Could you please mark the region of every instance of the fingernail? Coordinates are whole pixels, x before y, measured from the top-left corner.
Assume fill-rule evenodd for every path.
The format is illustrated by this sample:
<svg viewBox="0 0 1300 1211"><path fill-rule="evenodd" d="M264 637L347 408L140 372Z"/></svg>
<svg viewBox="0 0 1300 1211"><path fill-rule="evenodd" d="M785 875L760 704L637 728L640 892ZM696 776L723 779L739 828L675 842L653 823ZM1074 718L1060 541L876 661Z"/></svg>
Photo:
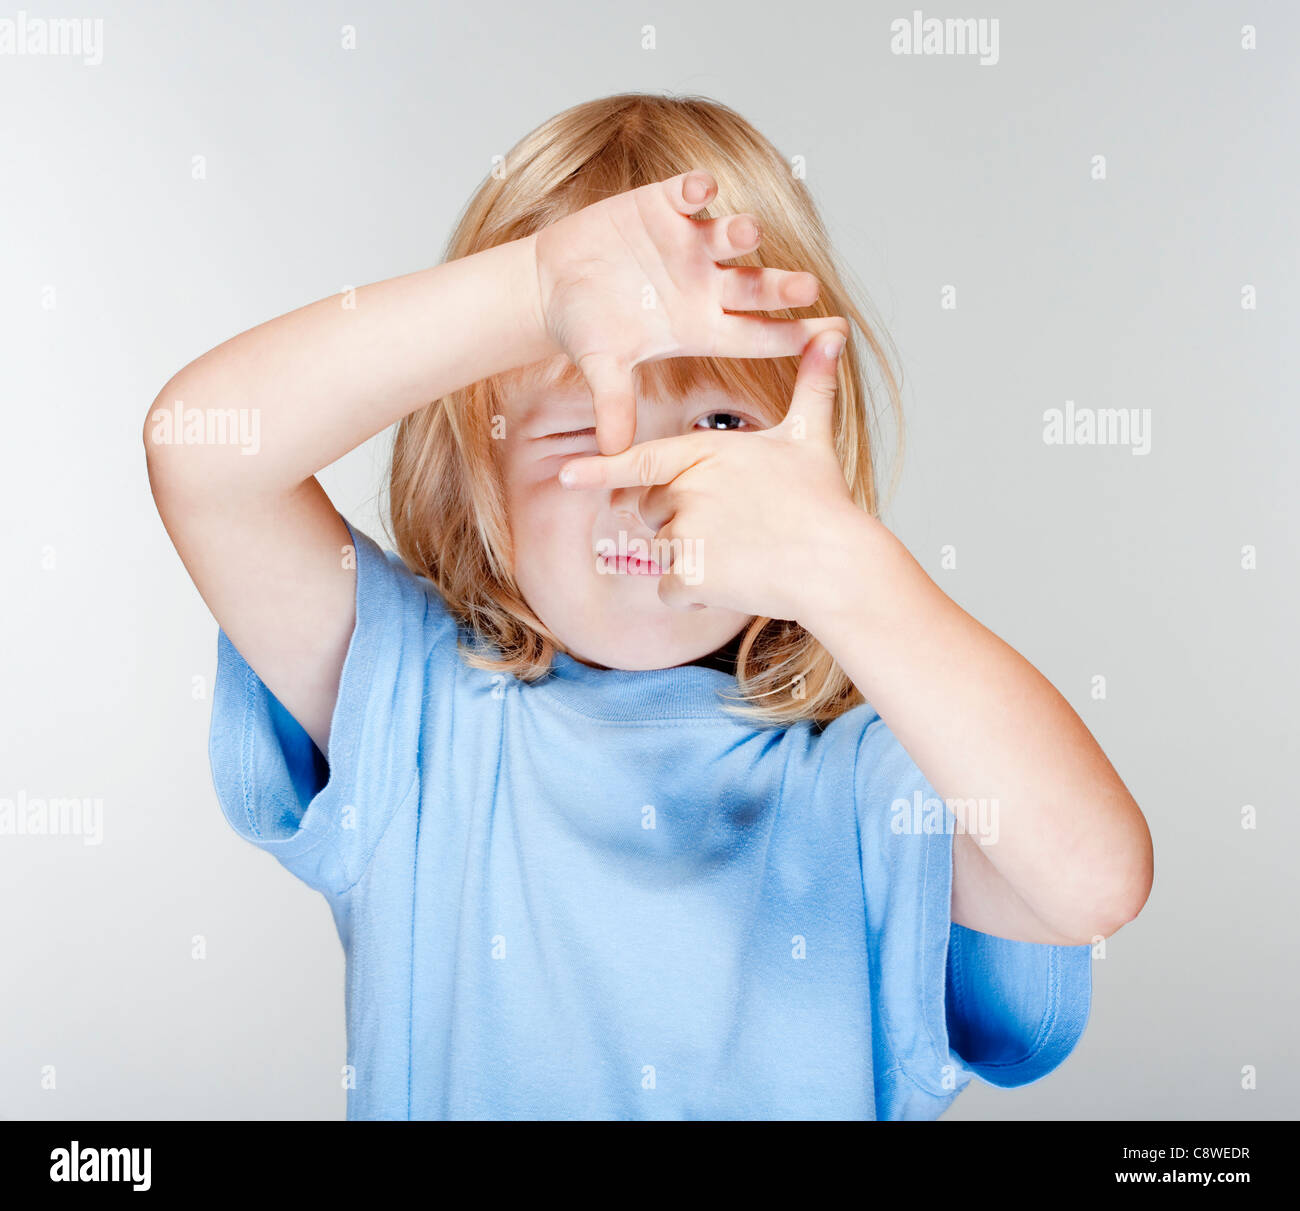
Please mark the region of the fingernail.
<svg viewBox="0 0 1300 1211"><path fill-rule="evenodd" d="M561 485L566 488L573 487L576 481L576 474L571 467L565 466L559 473L559 480Z"/></svg>
<svg viewBox="0 0 1300 1211"><path fill-rule="evenodd" d="M826 342L824 349L827 359L831 361L836 361L842 352L846 344L846 339L838 334Z"/></svg>
<svg viewBox="0 0 1300 1211"><path fill-rule="evenodd" d="M707 192L705 185L700 178L692 176L687 179L683 187L683 193L686 200L690 202L699 202L703 200Z"/></svg>

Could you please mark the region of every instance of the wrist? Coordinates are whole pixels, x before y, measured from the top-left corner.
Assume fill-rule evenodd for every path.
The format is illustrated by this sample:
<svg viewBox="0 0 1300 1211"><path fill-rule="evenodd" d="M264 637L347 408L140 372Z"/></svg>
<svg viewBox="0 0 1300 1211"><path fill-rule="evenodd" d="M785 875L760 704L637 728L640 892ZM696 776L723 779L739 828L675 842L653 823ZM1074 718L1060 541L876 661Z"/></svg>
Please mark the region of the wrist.
<svg viewBox="0 0 1300 1211"><path fill-rule="evenodd" d="M523 365L548 359L565 352L548 332L543 308L536 256L536 233L509 242L494 249L502 254L506 273L505 296L510 315L511 327L519 353L515 365Z"/></svg>
<svg viewBox="0 0 1300 1211"><path fill-rule="evenodd" d="M901 542L877 518L848 501L844 510L819 527L815 542L810 543L806 577L803 582L796 621L826 645L842 632L850 633L883 621L892 601L896 601L913 575L929 580Z"/></svg>

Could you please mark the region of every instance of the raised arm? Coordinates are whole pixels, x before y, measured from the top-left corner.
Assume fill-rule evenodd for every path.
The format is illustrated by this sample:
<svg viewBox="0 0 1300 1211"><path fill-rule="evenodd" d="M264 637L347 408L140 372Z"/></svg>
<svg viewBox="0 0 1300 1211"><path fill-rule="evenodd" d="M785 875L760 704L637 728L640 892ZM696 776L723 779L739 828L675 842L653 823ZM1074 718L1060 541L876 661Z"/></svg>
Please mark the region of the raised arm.
<svg viewBox="0 0 1300 1211"><path fill-rule="evenodd" d="M358 289L351 309L337 295L237 335L185 367L164 386L146 418L144 435L154 496L164 523L204 601L248 663L324 752L354 618L355 574L342 566L348 531L313 476L346 452L420 406L490 375L564 354L582 369L592 392L602 449L623 450L634 437L633 369L641 362L676 356L772 357L796 354L816 332L845 326L842 318L777 319L733 314L812 305L818 285L809 273L717 265L757 248L761 236L750 215L691 220L717 193L710 174L692 171L605 199L552 223L537 234L426 270ZM181 420L231 411L256 423L256 443L193 444L158 440L168 412Z"/></svg>
<svg viewBox="0 0 1300 1211"><path fill-rule="evenodd" d="M355 572L342 556L349 532L315 478L317 472L386 427L433 399L490 375L551 356L558 351L541 324L531 237L425 270L359 288L345 309L343 296L328 297L234 336L183 368L165 384L146 416L144 435L150 480L161 518L201 596L241 654L324 753L342 668L354 622ZM186 425L208 423L221 442L184 441Z"/></svg>

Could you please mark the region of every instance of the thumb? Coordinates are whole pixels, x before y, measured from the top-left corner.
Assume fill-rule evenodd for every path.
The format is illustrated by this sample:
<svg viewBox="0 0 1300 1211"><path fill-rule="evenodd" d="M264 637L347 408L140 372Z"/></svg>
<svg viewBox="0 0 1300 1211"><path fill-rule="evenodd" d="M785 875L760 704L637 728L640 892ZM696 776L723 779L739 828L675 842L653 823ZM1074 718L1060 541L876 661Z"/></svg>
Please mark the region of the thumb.
<svg viewBox="0 0 1300 1211"><path fill-rule="evenodd" d="M801 359L790 406L778 429L785 437L797 440L813 440L828 445L834 444L833 412L838 386L838 366L841 353L846 343L845 335L837 331L817 335L806 347Z"/></svg>
<svg viewBox="0 0 1300 1211"><path fill-rule="evenodd" d="M588 354L578 359L577 364L584 376L592 396L596 420L597 447L603 456L620 453L631 445L635 435L636 419L636 402L631 371L606 354Z"/></svg>

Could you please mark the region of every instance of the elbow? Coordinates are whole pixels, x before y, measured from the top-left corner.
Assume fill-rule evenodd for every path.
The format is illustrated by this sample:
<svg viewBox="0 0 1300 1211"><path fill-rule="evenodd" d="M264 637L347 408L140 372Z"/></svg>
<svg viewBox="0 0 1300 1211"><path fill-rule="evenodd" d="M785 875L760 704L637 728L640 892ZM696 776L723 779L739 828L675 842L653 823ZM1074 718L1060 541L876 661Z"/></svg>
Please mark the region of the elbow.
<svg viewBox="0 0 1300 1211"><path fill-rule="evenodd" d="M146 473L155 504L161 511L168 494L168 485L174 478L169 469L170 461L166 457L168 447L165 439L162 394L150 406L146 414L142 428Z"/></svg>
<svg viewBox="0 0 1300 1211"><path fill-rule="evenodd" d="M169 379L147 410L142 428L147 474L158 507L182 505L214 498L221 486L243 491L252 478L259 460L231 457L257 453L260 443L249 440L260 435L260 426L247 424L246 415L250 410L215 405L213 386L203 374L186 367Z"/></svg>
<svg viewBox="0 0 1300 1211"><path fill-rule="evenodd" d="M147 410L142 427L142 440L144 447L147 471L151 485L157 495L166 469L171 460L166 455L175 448L173 403L180 395L179 377L177 373L165 384Z"/></svg>
<svg viewBox="0 0 1300 1211"><path fill-rule="evenodd" d="M1091 903L1091 909L1071 930L1077 944L1092 944L1114 935L1125 925L1136 919L1146 905L1153 887L1154 875L1153 848L1150 833L1142 816L1135 808L1137 826L1122 848L1122 853L1111 857L1095 882L1106 889L1105 894L1097 896Z"/></svg>
<svg viewBox="0 0 1300 1211"><path fill-rule="evenodd" d="M1145 904L1150 892L1149 884L1145 891L1136 891L1127 896L1116 901L1105 910L1093 914L1091 918L1091 927L1083 932L1083 936L1078 937L1076 943L1094 945L1098 942L1114 935L1124 926L1137 918Z"/></svg>

